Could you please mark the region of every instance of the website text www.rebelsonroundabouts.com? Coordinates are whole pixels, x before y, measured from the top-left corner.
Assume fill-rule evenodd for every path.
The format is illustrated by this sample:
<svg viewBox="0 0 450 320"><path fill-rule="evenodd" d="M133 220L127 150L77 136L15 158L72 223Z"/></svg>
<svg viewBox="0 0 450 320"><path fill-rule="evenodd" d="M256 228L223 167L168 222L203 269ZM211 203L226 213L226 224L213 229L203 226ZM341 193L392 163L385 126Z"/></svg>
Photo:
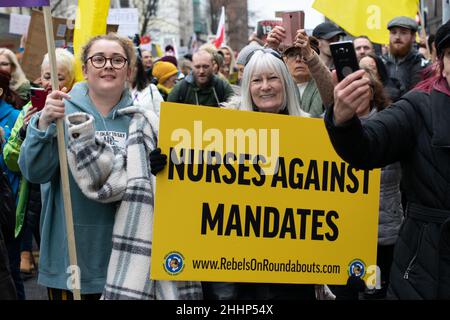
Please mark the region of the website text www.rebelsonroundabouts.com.
<svg viewBox="0 0 450 320"><path fill-rule="evenodd" d="M253 271L276 272L316 273L340 274L340 265L323 265L315 263L301 263L297 260L289 260L285 262L272 262L268 259L259 260L254 258L252 259L237 259L233 258L229 259L224 257L214 260L192 260L193 269L210 270L241 271Z"/></svg>

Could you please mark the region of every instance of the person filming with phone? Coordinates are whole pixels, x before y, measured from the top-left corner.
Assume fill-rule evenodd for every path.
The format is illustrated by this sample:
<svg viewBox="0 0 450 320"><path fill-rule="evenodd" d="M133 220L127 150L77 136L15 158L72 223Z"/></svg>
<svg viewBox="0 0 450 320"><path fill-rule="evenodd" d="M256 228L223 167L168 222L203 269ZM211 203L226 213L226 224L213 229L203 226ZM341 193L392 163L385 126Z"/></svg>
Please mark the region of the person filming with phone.
<svg viewBox="0 0 450 320"><path fill-rule="evenodd" d="M308 37L303 29L294 31L294 40L283 49L283 59L298 89L298 98L302 109L313 117L318 117L322 115L326 106L332 104L333 100L333 90L334 86L332 80L331 73L319 57L320 52L318 48L318 44L316 39L312 37ZM279 48L281 43L286 43L286 39L291 37L282 26L276 26L269 34L267 40L268 46L275 50Z"/></svg>
<svg viewBox="0 0 450 320"><path fill-rule="evenodd" d="M407 200L406 213L394 250L387 299L450 299L450 205L449 198L450 172L449 168L450 158L449 148L450 140L448 125L450 121L450 33L450 20L438 29L436 36L436 47L438 56L439 72L436 76L421 83L413 90L404 95L396 102L363 122L358 118L357 113L361 107L372 95L370 80L363 76L365 71L360 70L349 75L336 86L334 91L335 105L326 111L325 122L331 142L341 158L357 168L364 169L379 168L398 161L401 163L402 181Z"/></svg>

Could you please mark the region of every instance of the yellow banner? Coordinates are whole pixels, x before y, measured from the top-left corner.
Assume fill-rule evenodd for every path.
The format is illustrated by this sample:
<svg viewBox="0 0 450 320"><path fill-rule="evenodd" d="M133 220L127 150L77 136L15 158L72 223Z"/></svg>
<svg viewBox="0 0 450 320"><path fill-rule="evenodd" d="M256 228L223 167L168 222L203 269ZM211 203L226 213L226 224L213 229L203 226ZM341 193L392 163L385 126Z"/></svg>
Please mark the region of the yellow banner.
<svg viewBox="0 0 450 320"><path fill-rule="evenodd" d="M406 16L415 19L418 9L418 0L398 0L394 1L390 0L315 0L313 7L315 9L340 26L347 31L350 35L355 36L365 35L369 37L372 42L383 44L389 44L389 32L387 29L388 22L395 17L400 16Z"/></svg>
<svg viewBox="0 0 450 320"><path fill-rule="evenodd" d="M168 164L157 176L151 279L281 283L345 284L350 273L362 275L366 280L375 275L380 175L379 170L371 171L357 170L340 159L331 145L322 120L290 116L164 103L162 103L159 142L163 153L168 155Z"/></svg>
<svg viewBox="0 0 450 320"><path fill-rule="evenodd" d="M83 79L80 60L82 48L89 40L91 38L95 36L105 34L107 29L107 20L110 4L110 0L79 0L77 9L74 36L74 51L76 59L76 81L82 81Z"/></svg>

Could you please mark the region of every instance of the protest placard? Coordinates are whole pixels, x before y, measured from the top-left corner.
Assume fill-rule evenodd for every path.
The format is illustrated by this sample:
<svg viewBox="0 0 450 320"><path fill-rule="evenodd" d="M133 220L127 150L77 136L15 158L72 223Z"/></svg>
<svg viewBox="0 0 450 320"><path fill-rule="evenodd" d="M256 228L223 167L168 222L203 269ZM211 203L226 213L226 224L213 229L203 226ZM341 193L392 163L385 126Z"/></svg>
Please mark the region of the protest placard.
<svg viewBox="0 0 450 320"><path fill-rule="evenodd" d="M12 34L22 35L27 34L28 29L30 21L30 16L28 15L24 15L12 13L10 16L9 32Z"/></svg>
<svg viewBox="0 0 450 320"><path fill-rule="evenodd" d="M332 147L322 120L290 116L163 103L158 144L168 157L168 164L157 176L153 238L151 279L250 282L337 284L345 284L350 274L369 277L375 274L380 183L380 171L359 170L341 160Z"/></svg>
<svg viewBox="0 0 450 320"><path fill-rule="evenodd" d="M37 79L40 75L40 67L44 56L47 52L47 45L45 35L45 29L44 18L42 12L36 10L32 10L31 19L23 58L22 67L28 79L33 80ZM74 28L73 30L74 21L70 19L60 18L53 17L53 23L55 46L64 48L73 46ZM110 32L116 32L118 27L117 25L108 25L107 30Z"/></svg>

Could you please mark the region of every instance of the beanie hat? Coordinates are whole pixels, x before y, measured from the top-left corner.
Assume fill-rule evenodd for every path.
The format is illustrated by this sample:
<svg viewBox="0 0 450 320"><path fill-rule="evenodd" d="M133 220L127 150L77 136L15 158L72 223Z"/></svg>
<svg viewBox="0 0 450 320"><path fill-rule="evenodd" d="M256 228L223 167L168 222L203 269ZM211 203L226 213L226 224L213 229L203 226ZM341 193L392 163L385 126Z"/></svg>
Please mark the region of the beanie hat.
<svg viewBox="0 0 450 320"><path fill-rule="evenodd" d="M437 30L435 40L435 44L438 56L440 56L446 47L450 46L450 20L444 24Z"/></svg>
<svg viewBox="0 0 450 320"><path fill-rule="evenodd" d="M172 63L163 61L158 61L153 67L152 73L154 77L156 77L158 81L158 83L162 84L172 76L177 74L178 70Z"/></svg>
<svg viewBox="0 0 450 320"><path fill-rule="evenodd" d="M175 67L178 67L178 65L176 57L172 56L165 56L161 57L158 61L163 61L172 63Z"/></svg>
<svg viewBox="0 0 450 320"><path fill-rule="evenodd" d="M245 65L247 61L249 55L255 50L263 48L263 47L253 43L251 44L250 44L241 49L238 55L236 60L236 64L243 65Z"/></svg>

